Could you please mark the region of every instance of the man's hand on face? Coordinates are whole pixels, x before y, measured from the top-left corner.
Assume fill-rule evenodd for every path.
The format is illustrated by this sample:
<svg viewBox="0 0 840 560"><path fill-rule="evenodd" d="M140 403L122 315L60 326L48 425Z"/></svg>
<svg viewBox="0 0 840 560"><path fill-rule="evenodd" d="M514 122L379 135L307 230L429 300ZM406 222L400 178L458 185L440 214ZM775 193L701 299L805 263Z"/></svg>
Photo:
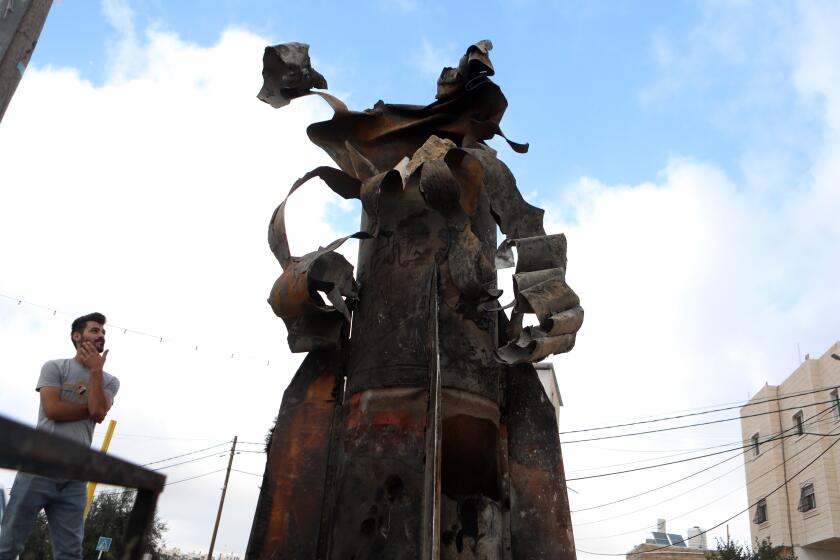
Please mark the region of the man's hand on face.
<svg viewBox="0 0 840 560"><path fill-rule="evenodd" d="M97 372L101 373L109 351L107 349L100 355L97 351L95 346L92 342L86 341L79 346L78 352L81 362L92 372Z"/></svg>

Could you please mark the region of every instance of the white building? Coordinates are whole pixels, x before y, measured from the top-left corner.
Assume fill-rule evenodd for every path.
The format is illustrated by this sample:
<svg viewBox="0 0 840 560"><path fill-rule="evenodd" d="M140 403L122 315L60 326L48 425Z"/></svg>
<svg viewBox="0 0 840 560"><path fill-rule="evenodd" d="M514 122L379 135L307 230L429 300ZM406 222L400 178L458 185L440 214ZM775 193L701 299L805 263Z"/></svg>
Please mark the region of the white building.
<svg viewBox="0 0 840 560"><path fill-rule="evenodd" d="M706 550L707 548L707 542L706 535L700 527L696 526L687 529L688 546L695 549Z"/></svg>
<svg viewBox="0 0 840 560"><path fill-rule="evenodd" d="M799 560L837 560L840 556L840 398L837 391L840 386L840 342L837 342L818 359L807 359L779 386L766 384L741 410L741 425L743 441L750 447L744 453L748 497L751 508L751 533L753 541L769 539L774 545L792 546Z"/></svg>
<svg viewBox="0 0 840 560"><path fill-rule="evenodd" d="M560 421L560 408L563 405L553 364L549 362L541 362L534 365L547 397L555 408L558 425Z"/></svg>

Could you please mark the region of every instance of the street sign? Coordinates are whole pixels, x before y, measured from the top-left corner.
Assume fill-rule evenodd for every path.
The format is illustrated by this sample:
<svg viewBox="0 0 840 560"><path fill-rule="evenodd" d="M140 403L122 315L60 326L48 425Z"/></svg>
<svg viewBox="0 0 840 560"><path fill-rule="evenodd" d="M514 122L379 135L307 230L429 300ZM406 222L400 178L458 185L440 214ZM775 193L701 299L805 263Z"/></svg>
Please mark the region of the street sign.
<svg viewBox="0 0 840 560"><path fill-rule="evenodd" d="M106 537L99 537L96 548L97 551L105 552L109 551L111 546L112 538Z"/></svg>

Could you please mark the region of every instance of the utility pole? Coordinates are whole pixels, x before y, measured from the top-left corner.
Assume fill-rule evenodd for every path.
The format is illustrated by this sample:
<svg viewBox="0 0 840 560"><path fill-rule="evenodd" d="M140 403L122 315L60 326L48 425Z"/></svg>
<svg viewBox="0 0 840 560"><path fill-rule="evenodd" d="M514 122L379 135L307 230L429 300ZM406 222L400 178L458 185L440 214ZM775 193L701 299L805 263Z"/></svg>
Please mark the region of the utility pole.
<svg viewBox="0 0 840 560"><path fill-rule="evenodd" d="M0 122L29 62L52 4L52 0L0 0Z"/></svg>
<svg viewBox="0 0 840 560"><path fill-rule="evenodd" d="M233 440L223 487L216 519L211 539L207 560L212 560L216 538L223 507L231 469L238 436L234 436Z"/></svg>

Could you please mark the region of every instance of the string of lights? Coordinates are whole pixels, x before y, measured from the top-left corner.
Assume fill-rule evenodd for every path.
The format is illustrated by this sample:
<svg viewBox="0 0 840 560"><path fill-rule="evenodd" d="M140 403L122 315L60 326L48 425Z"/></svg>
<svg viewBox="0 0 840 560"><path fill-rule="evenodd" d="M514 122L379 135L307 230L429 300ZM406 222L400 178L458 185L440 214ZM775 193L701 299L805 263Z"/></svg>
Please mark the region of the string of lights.
<svg viewBox="0 0 840 560"><path fill-rule="evenodd" d="M180 341L169 336L151 333L113 323L108 323L109 329L125 335L130 334L178 346L198 352L200 349L213 348L215 353L224 356L229 355L229 359L252 361L265 364L265 367L271 367L272 358L261 357L248 353L220 351L215 345ZM0 297L14 303L18 306L26 306L50 312L55 316L60 315L72 318L78 317L82 313L72 313L24 299L0 293ZM277 357L273 362L278 363Z"/></svg>

